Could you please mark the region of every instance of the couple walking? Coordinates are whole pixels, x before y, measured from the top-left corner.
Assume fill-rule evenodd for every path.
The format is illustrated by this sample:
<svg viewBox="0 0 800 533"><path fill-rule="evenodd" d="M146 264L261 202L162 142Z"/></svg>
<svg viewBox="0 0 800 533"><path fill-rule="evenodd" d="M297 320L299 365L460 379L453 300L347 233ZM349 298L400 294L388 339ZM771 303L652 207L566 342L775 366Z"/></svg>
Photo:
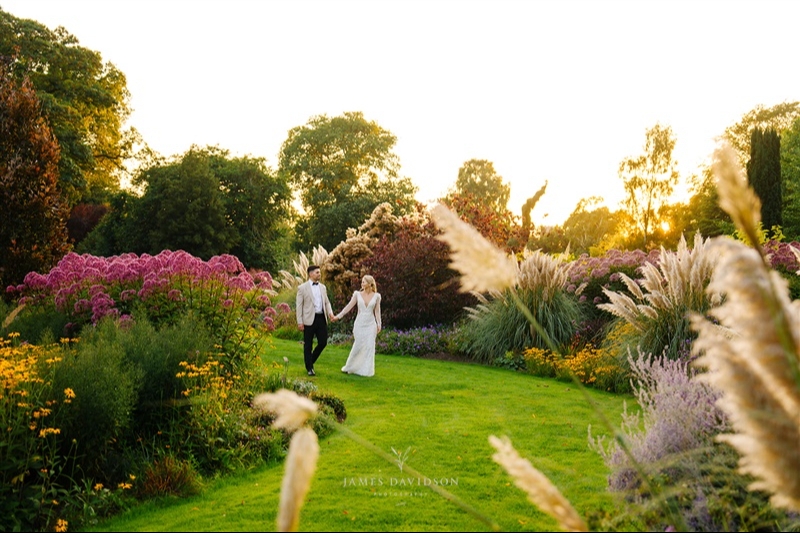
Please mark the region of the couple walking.
<svg viewBox="0 0 800 533"><path fill-rule="evenodd" d="M321 273L319 266L312 265L307 268L309 280L299 286L296 299L296 312L299 330L304 333L304 362L309 376L315 376L314 364L327 344L328 333L327 320L335 321L339 320L358 305L358 311L353 330L354 342L350 353L342 372L370 377L374 375L375 343L377 333L381 330L380 294L377 292L374 277L367 275L362 278L361 291L355 291L350 301L339 314L334 315L325 286L320 283ZM317 345L312 351L312 342L316 336Z"/></svg>

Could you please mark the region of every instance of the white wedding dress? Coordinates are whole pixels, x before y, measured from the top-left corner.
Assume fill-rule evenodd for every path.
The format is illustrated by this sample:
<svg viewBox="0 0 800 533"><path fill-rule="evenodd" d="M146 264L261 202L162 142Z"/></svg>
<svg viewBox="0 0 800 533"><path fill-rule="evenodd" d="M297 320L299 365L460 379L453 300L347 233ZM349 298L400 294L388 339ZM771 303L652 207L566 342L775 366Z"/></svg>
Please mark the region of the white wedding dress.
<svg viewBox="0 0 800 533"><path fill-rule="evenodd" d="M357 304L358 311L353 330L354 342L350 353L342 372L369 377L374 376L375 360L375 349L377 332L381 324L380 307L380 301L381 297L379 293L374 293L368 304L365 304L361 291L355 291L348 305L336 316L340 318L346 314Z"/></svg>

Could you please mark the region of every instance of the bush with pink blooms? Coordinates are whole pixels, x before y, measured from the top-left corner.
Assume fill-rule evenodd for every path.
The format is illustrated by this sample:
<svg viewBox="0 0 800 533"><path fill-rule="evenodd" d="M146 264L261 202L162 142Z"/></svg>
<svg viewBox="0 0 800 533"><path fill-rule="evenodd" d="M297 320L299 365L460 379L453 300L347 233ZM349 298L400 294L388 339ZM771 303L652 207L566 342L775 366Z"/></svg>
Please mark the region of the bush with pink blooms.
<svg viewBox="0 0 800 533"><path fill-rule="evenodd" d="M214 339L229 356L232 363L252 352L265 332L272 331L276 310L271 306L272 278L268 272L249 273L235 256L221 255L204 261L185 252L165 250L156 255L130 253L107 258L69 253L48 273L29 272L22 284L8 287L6 292L26 307L18 318L24 327L25 318L35 321L37 314L63 317L61 322L51 319L50 323L65 323L64 331L52 331L55 336L75 336L86 324L96 324L105 317L117 318L123 325L139 312L156 326L173 324L185 313L191 312L197 315ZM30 338L31 343L39 338Z"/></svg>
<svg viewBox="0 0 800 533"><path fill-rule="evenodd" d="M582 306L585 318L583 323L578 326L576 337L573 342L572 350L578 351L588 344L596 344L600 342L605 328L614 317L596 307L599 303L608 303L608 297L603 293L604 288L613 291L624 291L626 288L620 277L621 272L634 279L638 278L637 270L647 262L658 264L660 255L659 250L652 250L648 253L638 250L627 251L609 250L604 256L592 257L586 254L581 255L573 261L569 273L570 283L567 288L568 293L579 293L578 300Z"/></svg>
<svg viewBox="0 0 800 533"><path fill-rule="evenodd" d="M769 259L771 267L782 275L788 281L791 298L796 299L800 298L800 276L796 275L800 267L800 262L792 250L800 251L800 242L780 242L776 240L769 240L764 245L764 249Z"/></svg>

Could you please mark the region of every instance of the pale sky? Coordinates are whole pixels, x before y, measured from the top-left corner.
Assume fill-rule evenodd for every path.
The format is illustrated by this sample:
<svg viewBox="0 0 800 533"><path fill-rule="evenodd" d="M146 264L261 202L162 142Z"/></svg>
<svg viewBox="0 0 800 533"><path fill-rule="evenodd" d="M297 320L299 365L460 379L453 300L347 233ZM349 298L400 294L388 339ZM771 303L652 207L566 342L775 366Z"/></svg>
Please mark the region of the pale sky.
<svg viewBox="0 0 800 533"><path fill-rule="evenodd" d="M133 111L130 121L151 147L166 156L181 154L192 145L218 145L236 155L264 156L274 169L288 131L317 115L359 111L399 138L395 149L406 175L419 187L418 199L427 202L444 194L455 182L459 167L469 159L488 159L512 189L509 207L519 216L521 205L548 180L548 189L532 213L534 222L551 225L563 222L581 198L601 195L613 209L624 195L617 170L623 158L642 154L646 130L657 123L672 127L677 141L674 156L683 175L693 174L714 149L715 138L755 106L800 100L797 35L800 5L797 0L670 0L666 1L428 0L315 1L289 0L0 0L0 7L16 17L33 19L53 29L63 25L83 46L98 52L126 75Z"/></svg>

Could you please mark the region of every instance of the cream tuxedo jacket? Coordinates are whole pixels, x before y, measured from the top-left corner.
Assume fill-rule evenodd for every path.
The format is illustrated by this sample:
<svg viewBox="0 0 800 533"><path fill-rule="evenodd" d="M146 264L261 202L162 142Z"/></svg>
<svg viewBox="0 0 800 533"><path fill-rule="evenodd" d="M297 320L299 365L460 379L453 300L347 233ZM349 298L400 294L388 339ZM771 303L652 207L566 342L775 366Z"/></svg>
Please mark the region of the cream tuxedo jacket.
<svg viewBox="0 0 800 533"><path fill-rule="evenodd" d="M298 287L296 299L296 309L297 323L309 326L313 325L314 319L316 314L312 289L312 281L307 281ZM332 307L328 298L325 285L320 282L319 286L322 299L323 313L327 322L329 315L333 314Z"/></svg>

